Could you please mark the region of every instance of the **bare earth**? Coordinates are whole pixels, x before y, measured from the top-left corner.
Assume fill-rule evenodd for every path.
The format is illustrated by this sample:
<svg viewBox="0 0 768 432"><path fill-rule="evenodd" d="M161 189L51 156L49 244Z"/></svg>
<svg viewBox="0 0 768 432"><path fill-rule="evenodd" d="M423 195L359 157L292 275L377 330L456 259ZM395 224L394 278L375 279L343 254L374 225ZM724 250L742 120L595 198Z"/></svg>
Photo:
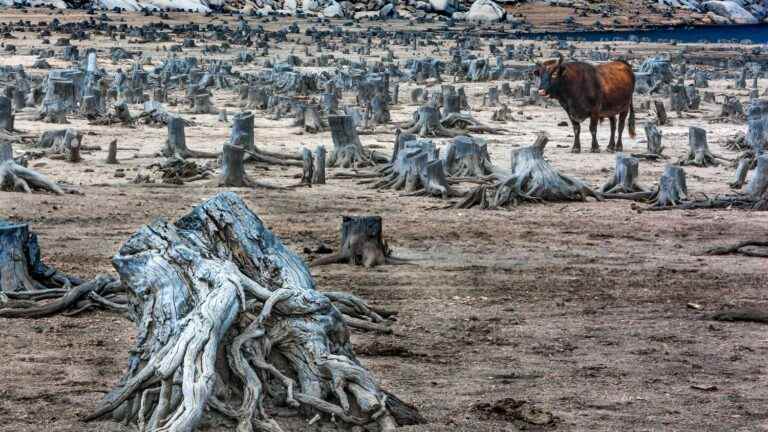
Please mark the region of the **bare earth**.
<svg viewBox="0 0 768 432"><path fill-rule="evenodd" d="M416 260L413 265L381 267L369 270L341 264L312 269L321 290L353 292L376 305L399 311L394 335L356 334L353 341L359 356L387 388L418 407L431 423L403 431L496 431L539 430L536 426L490 417L472 408L474 404L510 397L527 401L556 415L557 424L543 428L565 431L768 431L768 381L765 368L768 340L764 324L710 322L706 316L725 307L752 305L765 308L768 261L760 258L702 256L705 248L766 235L767 213L726 210L639 212L627 201L524 205L510 211L434 210L447 204L439 199L400 196L397 192L370 190L353 180L333 179L331 170L327 185L289 190L236 190L273 231L298 253L324 243L336 247L341 215L376 214L384 217L385 235L397 256ZM83 144L102 146L78 164L41 158L30 164L51 178L80 185L84 196L0 193L0 216L28 222L39 235L45 261L67 272L86 277L113 271L109 260L123 241L141 225L159 217L173 220L220 190L212 180L169 188L135 186L128 182L157 158L148 156L160 150L166 137L166 129L89 126L83 118L71 118L72 125L87 133ZM79 421L115 383L125 367L134 332L131 323L108 313L92 313L80 317L0 321L0 431L122 431L126 427L110 422L86 424ZM615 160L611 153L571 155L572 128L555 126L568 118L560 107L524 107L502 96L513 108L514 121L502 125L510 134L486 136L495 164L507 167L511 149L531 144L537 131L546 130L551 138L545 154L557 169L598 186L609 179ZM708 123L720 106L704 104L702 109L663 128L665 152L673 161L686 154L688 125L706 127L711 151L729 159L737 155L722 147L727 136L745 128L744 124ZM301 145L331 147L330 133L303 134L287 120L273 121L257 112L256 146L272 151L293 152ZM182 104L169 108L197 121L197 126L187 128L187 145L194 150L218 151L228 136L228 125L218 122L216 115L191 115ZM726 164L708 168L685 167L691 192L725 193L733 168ZM296 184L300 169L273 167L267 171L250 169L251 177L280 185ZM381 127L376 134L361 136L364 145L391 152L393 127ZM59 127L31 121L33 110L17 113L17 128L31 135ZM405 121L417 107L408 101L410 85L401 85L400 104L391 110L395 121ZM659 178L665 162L641 162L641 183L650 188ZM104 164L108 142L118 138L120 165L127 177L115 179L116 166ZM110 70L130 64L112 65L105 50L116 43L102 38L77 44L100 48L100 64ZM639 111L637 140L625 138L625 152L643 152L642 126L651 114ZM218 91L213 102L231 114L238 111L235 91ZM670 45L641 46L616 43L620 51L630 47L637 53L680 50ZM479 108L487 84L466 84L471 106ZM161 44L127 45L122 46L145 51L156 65L166 54L155 50ZM34 56L4 56L1 63L31 65ZM714 92L747 95L726 88L732 81L713 82ZM31 34L27 40L13 40L22 54L37 41ZM598 129L601 146L607 145L607 121ZM490 108L472 114L490 125ZM585 125L583 148L590 147ZM701 304L701 311L686 307L689 303ZM51 17L23 16L37 22ZM6 21L20 19L13 10ZM289 52L272 50L277 58Z"/></svg>

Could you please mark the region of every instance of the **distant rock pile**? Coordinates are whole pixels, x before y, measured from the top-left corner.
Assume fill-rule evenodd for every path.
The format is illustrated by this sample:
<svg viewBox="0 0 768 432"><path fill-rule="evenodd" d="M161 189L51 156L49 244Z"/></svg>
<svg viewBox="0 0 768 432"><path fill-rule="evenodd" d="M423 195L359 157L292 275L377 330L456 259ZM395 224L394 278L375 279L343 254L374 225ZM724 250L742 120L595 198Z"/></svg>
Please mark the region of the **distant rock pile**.
<svg viewBox="0 0 768 432"><path fill-rule="evenodd" d="M727 25L730 24L757 24L766 19L768 15L768 3L762 0L713 0L709 1L689 0L658 0L658 4L675 8L686 9L705 14L713 24Z"/></svg>

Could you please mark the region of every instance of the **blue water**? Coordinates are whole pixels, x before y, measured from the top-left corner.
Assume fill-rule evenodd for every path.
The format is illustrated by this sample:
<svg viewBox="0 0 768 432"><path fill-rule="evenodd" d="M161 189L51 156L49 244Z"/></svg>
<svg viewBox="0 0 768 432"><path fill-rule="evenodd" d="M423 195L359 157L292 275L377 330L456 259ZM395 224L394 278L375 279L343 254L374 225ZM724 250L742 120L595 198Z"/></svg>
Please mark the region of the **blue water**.
<svg viewBox="0 0 768 432"><path fill-rule="evenodd" d="M646 30L618 31L587 31L535 33L518 34L517 36L524 38L540 39L549 38L569 40L600 41L613 41L628 40L632 37L649 40L655 42L675 41L691 43L698 42L717 42L724 41L737 43L748 40L759 44L768 43L768 24L758 24L758 25L674 27L655 28Z"/></svg>

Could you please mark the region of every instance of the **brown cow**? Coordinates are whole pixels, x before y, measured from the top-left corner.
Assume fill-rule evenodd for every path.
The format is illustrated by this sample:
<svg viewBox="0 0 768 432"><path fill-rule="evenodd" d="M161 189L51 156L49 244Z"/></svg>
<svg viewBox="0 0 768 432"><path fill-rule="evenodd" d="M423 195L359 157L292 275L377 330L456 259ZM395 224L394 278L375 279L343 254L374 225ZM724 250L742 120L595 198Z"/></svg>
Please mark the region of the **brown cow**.
<svg viewBox="0 0 768 432"><path fill-rule="evenodd" d="M534 73L539 79L539 94L556 99L568 114L574 130L575 138L572 150L575 154L580 152L580 123L586 119L590 119L590 132L592 136L592 152L600 152L596 136L598 122L606 117L610 119L611 136L607 150L612 151L623 151L622 135L626 118L629 114L628 132L630 137L635 138L635 118L632 100L635 83L635 77L630 65L623 61L614 61L596 66L582 62L573 62L563 63L563 56L559 53L559 59L537 64ZM617 114L618 116L618 140L614 140Z"/></svg>

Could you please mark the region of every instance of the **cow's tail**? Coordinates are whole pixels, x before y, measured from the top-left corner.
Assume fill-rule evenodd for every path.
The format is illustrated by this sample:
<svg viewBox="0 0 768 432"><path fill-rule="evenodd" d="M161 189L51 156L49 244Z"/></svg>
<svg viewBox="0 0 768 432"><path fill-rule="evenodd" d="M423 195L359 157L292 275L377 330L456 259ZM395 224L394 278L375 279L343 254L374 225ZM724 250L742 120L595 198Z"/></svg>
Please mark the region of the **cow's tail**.
<svg viewBox="0 0 768 432"><path fill-rule="evenodd" d="M631 100L629 109L628 130L629 137L634 139L636 137L635 122L635 116L634 107L632 102Z"/></svg>

